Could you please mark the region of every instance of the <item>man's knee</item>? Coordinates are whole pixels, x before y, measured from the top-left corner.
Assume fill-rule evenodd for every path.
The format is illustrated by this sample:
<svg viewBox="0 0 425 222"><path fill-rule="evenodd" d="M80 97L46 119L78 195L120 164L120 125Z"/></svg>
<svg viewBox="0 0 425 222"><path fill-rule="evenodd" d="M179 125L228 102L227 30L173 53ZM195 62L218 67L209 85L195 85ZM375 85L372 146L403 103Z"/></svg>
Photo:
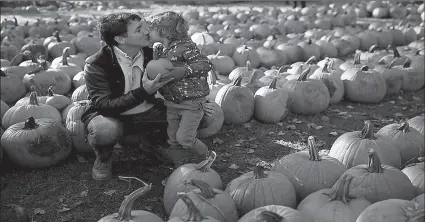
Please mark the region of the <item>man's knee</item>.
<svg viewBox="0 0 425 222"><path fill-rule="evenodd" d="M184 147L191 147L195 144L196 140L196 136L189 135L185 133L178 131L176 134L176 139L179 144Z"/></svg>
<svg viewBox="0 0 425 222"><path fill-rule="evenodd" d="M89 143L92 147L112 145L116 144L119 139L123 133L123 127L122 123L118 120L113 118L105 117L100 115L93 118L89 123L87 127L88 133L87 139Z"/></svg>

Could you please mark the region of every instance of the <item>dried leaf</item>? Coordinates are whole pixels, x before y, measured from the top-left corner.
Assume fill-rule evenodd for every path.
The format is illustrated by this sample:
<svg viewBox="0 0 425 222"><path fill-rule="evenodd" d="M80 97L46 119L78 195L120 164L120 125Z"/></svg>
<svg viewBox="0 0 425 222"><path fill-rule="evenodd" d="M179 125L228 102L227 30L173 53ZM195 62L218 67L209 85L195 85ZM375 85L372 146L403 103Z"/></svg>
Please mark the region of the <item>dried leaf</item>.
<svg viewBox="0 0 425 222"><path fill-rule="evenodd" d="M235 170L239 168L240 167L235 164L231 164L229 167L229 169L234 169Z"/></svg>
<svg viewBox="0 0 425 222"><path fill-rule="evenodd" d="M221 139L217 137L215 138L214 138L212 142L213 142L214 145L216 143L220 145L224 143L225 142Z"/></svg>
<svg viewBox="0 0 425 222"><path fill-rule="evenodd" d="M270 131L268 134L270 135L275 134L273 131Z"/></svg>
<svg viewBox="0 0 425 222"><path fill-rule="evenodd" d="M354 107L350 105L349 105L347 106L346 107L346 108L351 109L355 108Z"/></svg>
<svg viewBox="0 0 425 222"><path fill-rule="evenodd" d="M238 139L237 142L240 143L242 143L246 141L243 139Z"/></svg>
<svg viewBox="0 0 425 222"><path fill-rule="evenodd" d="M255 150L254 149L250 149L246 152L249 154L251 154L255 152Z"/></svg>
<svg viewBox="0 0 425 222"><path fill-rule="evenodd" d="M253 149L258 148L258 145L254 144L253 143L250 147Z"/></svg>
<svg viewBox="0 0 425 222"><path fill-rule="evenodd" d="M252 126L252 124L250 123L247 123L243 124L243 127L247 128L251 128Z"/></svg>
<svg viewBox="0 0 425 222"><path fill-rule="evenodd" d="M62 207L64 208L57 210L59 213L64 212L70 211L71 209L66 207Z"/></svg>
<svg viewBox="0 0 425 222"><path fill-rule="evenodd" d="M256 137L249 137L247 141L250 142L248 141L253 141L259 139Z"/></svg>
<svg viewBox="0 0 425 222"><path fill-rule="evenodd" d="M279 136L282 136L286 134L286 132L280 131L277 133Z"/></svg>
<svg viewBox="0 0 425 222"><path fill-rule="evenodd" d="M395 104L395 101L389 101L390 104Z"/></svg>
<svg viewBox="0 0 425 222"><path fill-rule="evenodd" d="M338 136L338 133L336 132L330 132L329 134L333 136Z"/></svg>
<svg viewBox="0 0 425 222"><path fill-rule="evenodd" d="M296 126L294 125L287 125L286 128L289 129L295 130L296 128Z"/></svg>
<svg viewBox="0 0 425 222"><path fill-rule="evenodd" d="M104 194L110 196L111 196L116 193L116 190L107 190L109 191L105 191Z"/></svg>
<svg viewBox="0 0 425 222"><path fill-rule="evenodd" d="M395 113L395 115L394 113L395 117L401 117L405 116L401 113Z"/></svg>
<svg viewBox="0 0 425 222"><path fill-rule="evenodd" d="M314 129L319 130L323 128L323 126L320 126L313 123L311 123L307 124L308 128L310 128L310 127Z"/></svg>
<svg viewBox="0 0 425 222"><path fill-rule="evenodd" d="M283 123L281 122L275 124L278 124L276 125L283 126Z"/></svg>
<svg viewBox="0 0 425 222"><path fill-rule="evenodd" d="M46 210L41 208L35 208L34 210L34 214L38 215L36 214L38 214L42 215L46 213Z"/></svg>
<svg viewBox="0 0 425 222"><path fill-rule="evenodd" d="M84 192L83 190L80 194L80 196L85 197L88 195L88 191L86 189Z"/></svg>
<svg viewBox="0 0 425 222"><path fill-rule="evenodd" d="M235 146L233 147L239 147L243 146L239 143L237 143L233 145Z"/></svg>
<svg viewBox="0 0 425 222"><path fill-rule="evenodd" d="M221 155L224 157L229 157L233 155L231 154L226 152Z"/></svg>

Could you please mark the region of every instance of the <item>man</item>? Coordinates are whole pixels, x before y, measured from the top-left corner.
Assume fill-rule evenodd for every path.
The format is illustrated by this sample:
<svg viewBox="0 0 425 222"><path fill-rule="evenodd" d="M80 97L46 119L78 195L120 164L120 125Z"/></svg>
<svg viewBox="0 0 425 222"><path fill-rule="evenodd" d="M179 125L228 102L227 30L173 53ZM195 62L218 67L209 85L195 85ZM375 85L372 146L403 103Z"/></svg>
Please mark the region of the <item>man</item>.
<svg viewBox="0 0 425 222"><path fill-rule="evenodd" d="M168 72L158 76L153 80L149 80L144 72L146 65L153 57L153 50L149 41L149 24L138 15L129 13L115 13L101 17L98 22L98 28L101 38L105 44L98 52L88 58L84 69L85 73L85 78L91 104L87 111L81 117L86 127L88 143L94 148L96 159L92 169L92 177L97 180L106 180L111 178L111 168L113 147L123 134L129 134L141 132L149 132L160 130L165 136L167 126L166 111L163 101L155 96L157 90L175 78L185 75L185 69L172 69ZM213 111L209 104L204 109L209 116ZM166 148L163 153L173 155ZM166 137L162 140L166 142Z"/></svg>

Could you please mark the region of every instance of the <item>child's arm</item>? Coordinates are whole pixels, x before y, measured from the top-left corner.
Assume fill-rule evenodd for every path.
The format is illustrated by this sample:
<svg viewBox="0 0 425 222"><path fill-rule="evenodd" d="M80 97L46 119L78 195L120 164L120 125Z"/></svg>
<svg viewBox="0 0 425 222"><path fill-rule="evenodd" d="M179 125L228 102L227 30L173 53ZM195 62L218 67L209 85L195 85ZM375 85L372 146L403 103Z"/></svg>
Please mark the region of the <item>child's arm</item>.
<svg viewBox="0 0 425 222"><path fill-rule="evenodd" d="M186 61L186 63L185 67L186 71L184 76L194 76L199 75L204 76L208 76L208 72L212 70L213 69L213 65L212 64L206 56L202 55L200 50L198 48L195 43L191 42L190 44L184 44L185 48L183 51L183 57Z"/></svg>

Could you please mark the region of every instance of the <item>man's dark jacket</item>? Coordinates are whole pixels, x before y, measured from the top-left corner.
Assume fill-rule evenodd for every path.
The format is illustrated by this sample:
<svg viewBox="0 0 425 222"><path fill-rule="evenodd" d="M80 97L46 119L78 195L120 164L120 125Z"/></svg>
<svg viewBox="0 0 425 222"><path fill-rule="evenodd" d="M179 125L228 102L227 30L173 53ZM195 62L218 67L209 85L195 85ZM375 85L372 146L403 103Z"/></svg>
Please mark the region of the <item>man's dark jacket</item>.
<svg viewBox="0 0 425 222"><path fill-rule="evenodd" d="M109 117L118 117L121 113L133 108L145 101L154 104L161 102L159 100L155 99L154 94L150 95L141 87L124 94L125 85L125 81L123 72L112 49L108 46L105 46L88 58L87 57L85 67L84 66L86 84L89 95L90 104L88 109L83 113L81 119L85 126L87 126L91 119L98 115L101 115ZM144 55L144 66L153 59L153 49L148 47L142 48Z"/></svg>

